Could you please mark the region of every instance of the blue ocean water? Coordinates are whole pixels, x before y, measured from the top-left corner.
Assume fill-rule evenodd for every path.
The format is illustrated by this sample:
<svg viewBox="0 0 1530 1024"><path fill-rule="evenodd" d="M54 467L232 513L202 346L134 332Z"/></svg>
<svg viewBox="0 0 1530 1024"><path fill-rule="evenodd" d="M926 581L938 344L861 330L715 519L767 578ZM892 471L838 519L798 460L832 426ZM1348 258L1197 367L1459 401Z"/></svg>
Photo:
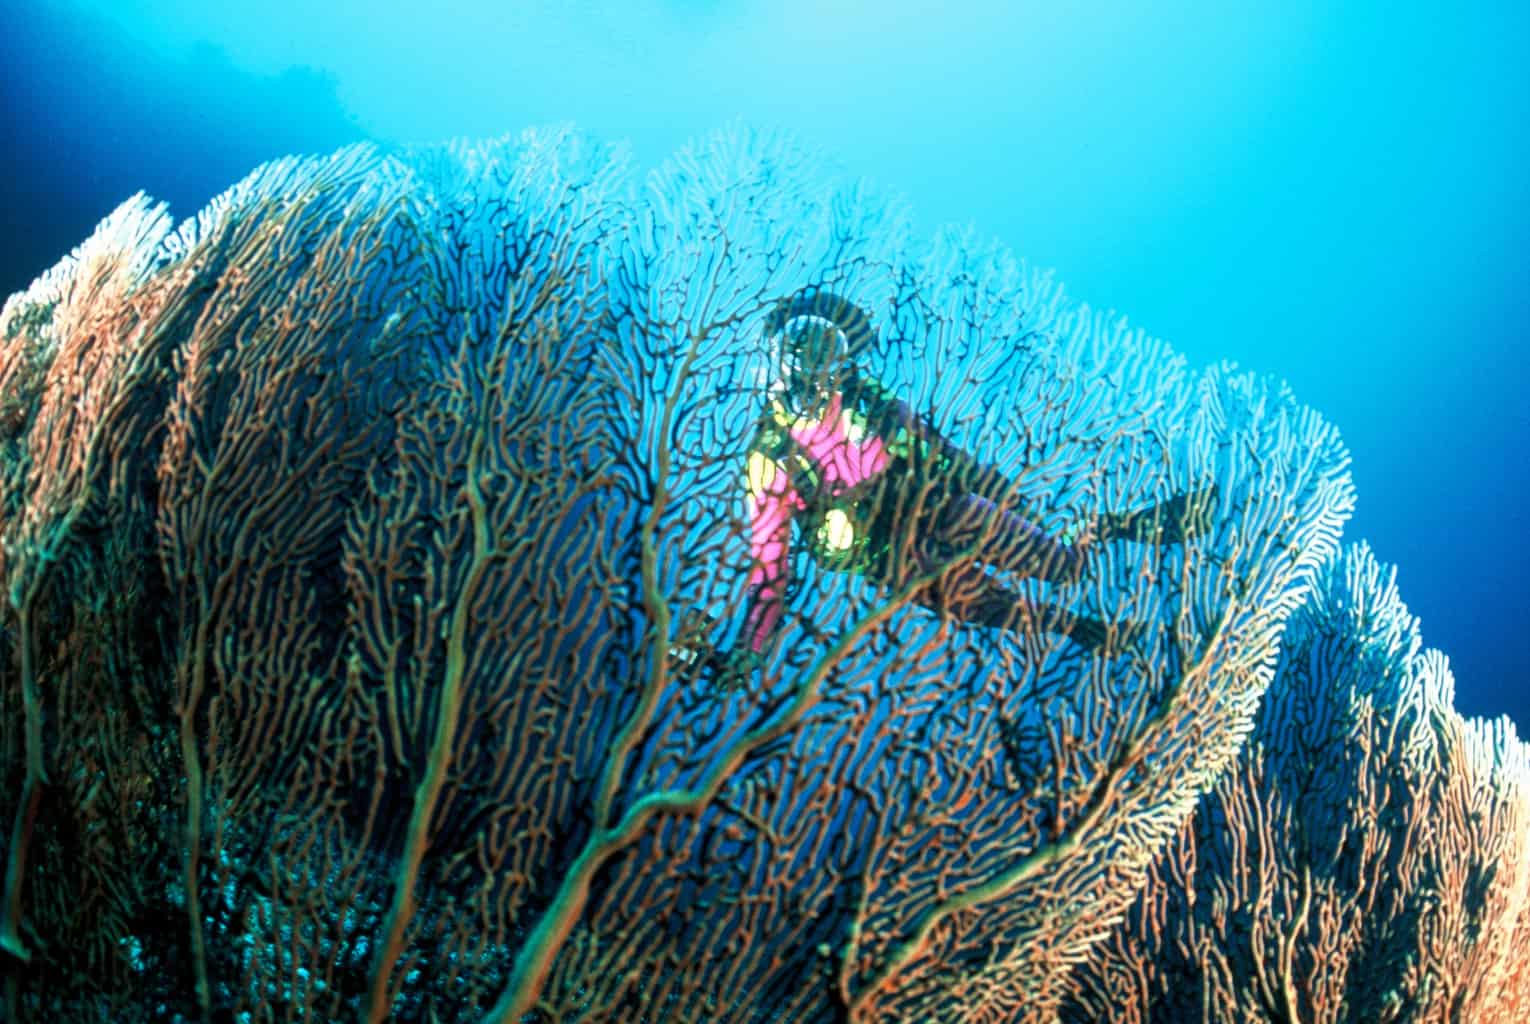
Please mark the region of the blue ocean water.
<svg viewBox="0 0 1530 1024"><path fill-rule="evenodd" d="M906 196L922 228L969 222L1035 264L1053 267L1075 298L1123 313L1200 364L1225 359L1287 379L1300 397L1340 426L1352 452L1359 505L1346 538L1367 540L1397 576L1427 642L1450 655L1464 714L1509 714L1530 729L1530 564L1525 497L1530 488L1527 321L1530 310L1530 75L1530 8L1488 3L1448 16L1426 4L1097 4L1083 17L1064 5L973 3L954 13L926 3L590 2L467 3L436 9L396 2L143 3L98 1L4 6L0 94L7 138L0 194L0 292L22 288L125 196L144 188L185 216L260 161L292 151L324 151L361 137L397 142L506 133L530 124L570 121L604 139L629 139L639 160L652 164L687 139L734 120L788 129L848 170Z"/></svg>

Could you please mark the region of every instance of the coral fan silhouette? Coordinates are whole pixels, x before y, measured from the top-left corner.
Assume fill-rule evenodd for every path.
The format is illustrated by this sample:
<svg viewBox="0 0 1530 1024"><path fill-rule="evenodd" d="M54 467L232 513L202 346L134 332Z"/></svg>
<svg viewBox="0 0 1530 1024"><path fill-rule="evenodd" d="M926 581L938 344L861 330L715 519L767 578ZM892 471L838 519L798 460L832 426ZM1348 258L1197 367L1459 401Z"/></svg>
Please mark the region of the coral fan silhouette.
<svg viewBox="0 0 1530 1024"><path fill-rule="evenodd" d="M894 202L825 176L817 157L777 138L729 132L682 151L644 179L619 152L563 130L389 155L366 147L264 166L183 225L137 196L0 315L0 562L6 585L0 668L0 758L10 824L1 941L12 1018L711 1021L1046 1020L1128 998L1114 979L1139 947L1111 929L1190 889L1174 864L1208 814L1243 824L1240 753L1275 668L1283 628L1334 551L1353 496L1338 433L1281 387L1225 366L1194 374L1162 344L1066 301L1057 286L967 233L915 238ZM763 672L730 690L675 653L695 615L740 628L750 561L740 474L770 369L758 324L779 297L811 283L850 297L882 325L866 360L946 437L1009 473L1046 529L1216 486L1211 529L1180 545L1102 544L1077 582L1016 581L1035 599L1102 622L1105 639L1087 651L1051 628L983 629L909 599L924 578L895 589L801 565ZM1418 845L1428 866L1459 856L1466 899L1490 890L1498 921L1525 903L1477 854ZM1431 750L1441 766L1491 747L1505 766L1474 785L1525 771L1508 736L1470 731ZM1357 845L1405 824L1402 802L1373 822L1354 817ZM1327 979L1289 969L1277 979L1316 1007ZM1461 829L1501 837L1524 821L1496 810ZM1350 874L1405 853L1344 847ZM1358 759L1325 783L1334 794L1378 772ZM1314 693L1351 670L1340 652L1309 676ZM1347 821L1356 807L1329 801L1309 813ZM1316 863L1333 853L1294 844L1288 856ZM1469 806L1443 782L1438 806Z"/></svg>

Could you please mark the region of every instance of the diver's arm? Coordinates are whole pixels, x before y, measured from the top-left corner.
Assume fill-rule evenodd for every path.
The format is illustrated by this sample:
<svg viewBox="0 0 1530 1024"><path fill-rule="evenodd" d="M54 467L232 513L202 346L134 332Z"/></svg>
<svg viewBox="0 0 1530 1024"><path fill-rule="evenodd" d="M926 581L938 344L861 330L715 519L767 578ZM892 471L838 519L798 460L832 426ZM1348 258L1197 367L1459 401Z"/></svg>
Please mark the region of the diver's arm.
<svg viewBox="0 0 1530 1024"><path fill-rule="evenodd" d="M868 418L887 445L889 453L907 459L913 466L936 468L958 480L967 492L984 497L998 506L1023 517L1029 517L1029 506L1012 479L995 466L982 461L947 438L926 418L879 383L859 375L855 384L861 391L861 399L870 407Z"/></svg>

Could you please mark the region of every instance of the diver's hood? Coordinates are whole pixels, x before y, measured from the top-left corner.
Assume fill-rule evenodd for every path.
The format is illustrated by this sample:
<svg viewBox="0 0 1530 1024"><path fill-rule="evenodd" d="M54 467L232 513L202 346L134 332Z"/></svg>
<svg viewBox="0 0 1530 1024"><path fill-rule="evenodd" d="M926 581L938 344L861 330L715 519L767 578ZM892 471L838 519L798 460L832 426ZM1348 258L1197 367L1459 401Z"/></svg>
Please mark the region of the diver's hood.
<svg viewBox="0 0 1530 1024"><path fill-rule="evenodd" d="M874 337L869 317L862 307L832 292L809 286L777 302L766 318L765 331L767 337L780 336L783 359L797 357L804 368L824 366L833 361L853 360L869 347Z"/></svg>

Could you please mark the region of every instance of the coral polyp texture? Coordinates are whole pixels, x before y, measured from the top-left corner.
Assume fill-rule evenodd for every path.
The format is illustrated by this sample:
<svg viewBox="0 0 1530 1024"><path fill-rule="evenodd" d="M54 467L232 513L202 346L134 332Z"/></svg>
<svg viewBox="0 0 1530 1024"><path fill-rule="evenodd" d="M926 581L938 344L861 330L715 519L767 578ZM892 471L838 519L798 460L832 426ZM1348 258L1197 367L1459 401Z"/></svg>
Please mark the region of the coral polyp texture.
<svg viewBox="0 0 1530 1024"><path fill-rule="evenodd" d="M1058 286L968 231L916 236L896 202L825 172L821 159L784 139L734 130L696 143L645 175L616 149L567 129L392 154L365 147L266 165L179 226L144 196L132 198L0 315L0 759L8 835L0 955L9 1020L717 1021L1388 1020L1504 1019L1527 1003L1526 754L1509 729L1454 718L1443 661L1417 655L1417 632L1367 556L1338 548L1354 496L1338 432L1279 385L1226 365L1194 372L1164 344L1067 300ZM934 581L910 569L894 587L801 562L762 671L726 687L688 649L737 640L752 562L742 479L747 450L776 369L760 325L779 298L813 284L865 307L877 334L858 360L952 442L1005 473L1046 532L1195 493L1208 526L1179 544L1096 543L1078 580L1013 582L1033 601L1104 625L1087 649L1051 621L982 629L914 596Z"/></svg>

